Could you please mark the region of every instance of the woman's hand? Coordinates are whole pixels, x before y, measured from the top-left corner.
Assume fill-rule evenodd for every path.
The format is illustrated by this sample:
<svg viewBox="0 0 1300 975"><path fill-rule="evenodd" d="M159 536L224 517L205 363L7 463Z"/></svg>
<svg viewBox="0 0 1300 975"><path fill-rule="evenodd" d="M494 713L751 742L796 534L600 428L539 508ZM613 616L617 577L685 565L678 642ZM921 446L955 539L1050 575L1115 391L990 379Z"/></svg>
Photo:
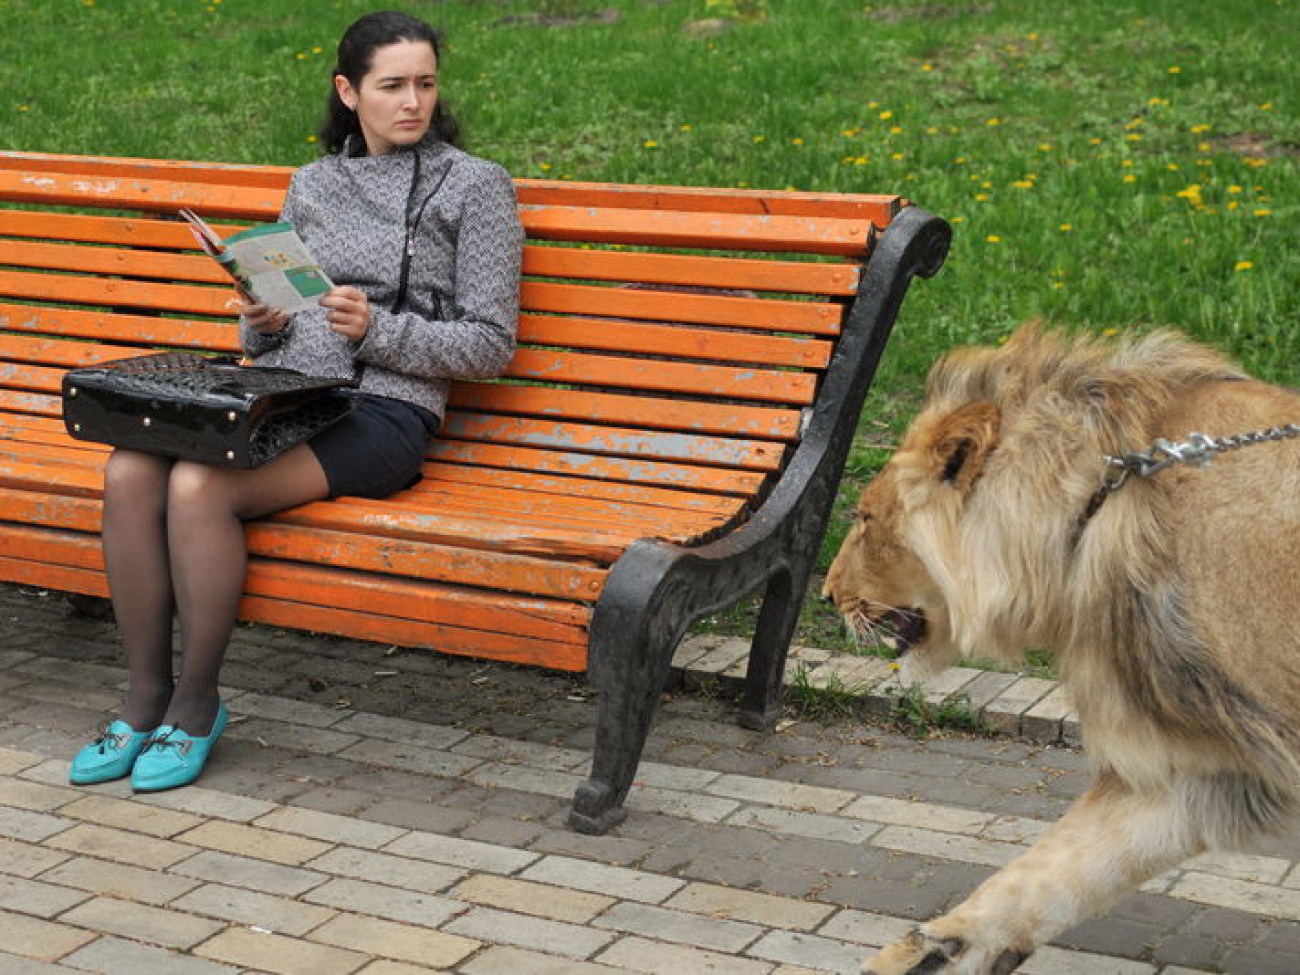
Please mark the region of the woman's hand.
<svg viewBox="0 0 1300 975"><path fill-rule="evenodd" d="M240 313L253 329L262 334L273 334L281 331L288 325L291 316L280 310L271 308L258 302L240 288L239 295L242 302Z"/></svg>
<svg viewBox="0 0 1300 975"><path fill-rule="evenodd" d="M327 320L332 330L354 342L360 342L367 334L370 324L370 310L367 296L360 289L350 286L337 286L320 299L320 305L327 309Z"/></svg>

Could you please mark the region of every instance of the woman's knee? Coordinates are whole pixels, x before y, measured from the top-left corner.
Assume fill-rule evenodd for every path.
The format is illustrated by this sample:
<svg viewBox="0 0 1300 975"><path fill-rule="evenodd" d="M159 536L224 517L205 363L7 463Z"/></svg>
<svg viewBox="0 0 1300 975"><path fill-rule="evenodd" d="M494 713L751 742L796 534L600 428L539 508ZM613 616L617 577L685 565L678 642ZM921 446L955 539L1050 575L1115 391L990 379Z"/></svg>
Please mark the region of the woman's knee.
<svg viewBox="0 0 1300 975"><path fill-rule="evenodd" d="M114 450L106 464L104 475L104 496L106 505L116 505L127 503L137 506L162 506L165 502L172 461L168 458L127 450Z"/></svg>
<svg viewBox="0 0 1300 975"><path fill-rule="evenodd" d="M167 495L169 517L234 517L244 521L328 496L328 480L308 446L301 446L262 467L251 469L218 467L179 461L172 468Z"/></svg>
<svg viewBox="0 0 1300 975"><path fill-rule="evenodd" d="M178 461L171 468L167 486L167 506L170 514L185 517L200 517L204 514L228 514L233 512L235 505L229 483L231 471L202 464Z"/></svg>

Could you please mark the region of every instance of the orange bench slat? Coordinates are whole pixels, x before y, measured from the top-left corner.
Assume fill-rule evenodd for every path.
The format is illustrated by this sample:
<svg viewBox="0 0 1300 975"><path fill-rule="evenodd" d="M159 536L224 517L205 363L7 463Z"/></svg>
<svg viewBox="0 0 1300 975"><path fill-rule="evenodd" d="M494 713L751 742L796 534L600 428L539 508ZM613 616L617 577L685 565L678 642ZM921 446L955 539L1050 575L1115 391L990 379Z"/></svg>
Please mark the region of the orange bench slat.
<svg viewBox="0 0 1300 975"><path fill-rule="evenodd" d="M179 281L231 285L230 278L223 269L207 256L113 247L21 241L0 239L0 265L88 274L101 274L135 278L147 278L173 282Z"/></svg>
<svg viewBox="0 0 1300 975"><path fill-rule="evenodd" d="M581 390L546 386L483 382L455 384L452 389L451 406L455 409L545 417L553 419L568 418L623 425L648 425L647 420L653 417L653 428L790 441L798 437L803 412L796 409L737 403L712 403L699 400Z"/></svg>
<svg viewBox="0 0 1300 975"><path fill-rule="evenodd" d="M230 316L238 300L233 288L169 284L79 275L0 270L0 296L114 308L149 309L212 316Z"/></svg>
<svg viewBox="0 0 1300 975"><path fill-rule="evenodd" d="M524 447L442 440L435 440L431 449L432 459L443 463L568 475L595 480L670 487L708 493L752 497L765 481L765 476L753 472L724 470L651 460L612 458L570 451L550 451Z"/></svg>
<svg viewBox="0 0 1300 975"><path fill-rule="evenodd" d="M831 342L821 339L734 331L707 325L694 327L623 321L612 323L607 319L581 318L524 313L520 316L518 338L521 343L679 358L690 358L820 370L828 364L832 351Z"/></svg>
<svg viewBox="0 0 1300 975"><path fill-rule="evenodd" d="M45 308L40 306L0 303L0 330L60 335L79 339L110 340L127 345L181 347L230 353L239 352L238 334L232 320L212 321L152 315L140 315L69 308Z"/></svg>
<svg viewBox="0 0 1300 975"><path fill-rule="evenodd" d="M699 255L669 254L533 244L525 248L523 270L526 275L582 280L625 281L726 290L745 290L796 294L849 296L855 293L860 279L860 269L856 264L713 256L703 260Z"/></svg>

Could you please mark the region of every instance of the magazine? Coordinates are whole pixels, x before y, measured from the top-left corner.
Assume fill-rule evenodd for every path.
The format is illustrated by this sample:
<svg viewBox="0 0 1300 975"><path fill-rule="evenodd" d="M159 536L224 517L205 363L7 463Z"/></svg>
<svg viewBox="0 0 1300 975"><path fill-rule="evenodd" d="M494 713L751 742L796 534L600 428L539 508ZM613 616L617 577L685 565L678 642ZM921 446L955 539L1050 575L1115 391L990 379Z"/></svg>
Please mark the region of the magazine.
<svg viewBox="0 0 1300 975"><path fill-rule="evenodd" d="M315 306L321 297L334 286L311 255L291 224L279 223L259 226L237 233L224 240L200 217L191 210L181 209L178 214L188 222L202 249L216 260L248 295L260 303L291 314Z"/></svg>

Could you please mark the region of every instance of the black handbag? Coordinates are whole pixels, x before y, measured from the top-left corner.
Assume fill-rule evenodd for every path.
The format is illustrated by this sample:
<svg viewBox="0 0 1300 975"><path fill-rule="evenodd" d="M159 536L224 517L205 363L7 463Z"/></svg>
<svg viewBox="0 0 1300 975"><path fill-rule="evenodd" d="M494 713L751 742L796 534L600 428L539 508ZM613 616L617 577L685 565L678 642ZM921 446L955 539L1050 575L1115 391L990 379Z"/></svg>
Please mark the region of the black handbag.
<svg viewBox="0 0 1300 975"><path fill-rule="evenodd" d="M158 353L73 369L65 373L62 386L64 423L73 438L211 464L248 468L263 464L342 419L356 407L355 380L312 377L289 369L239 365L234 362L187 353Z"/></svg>

